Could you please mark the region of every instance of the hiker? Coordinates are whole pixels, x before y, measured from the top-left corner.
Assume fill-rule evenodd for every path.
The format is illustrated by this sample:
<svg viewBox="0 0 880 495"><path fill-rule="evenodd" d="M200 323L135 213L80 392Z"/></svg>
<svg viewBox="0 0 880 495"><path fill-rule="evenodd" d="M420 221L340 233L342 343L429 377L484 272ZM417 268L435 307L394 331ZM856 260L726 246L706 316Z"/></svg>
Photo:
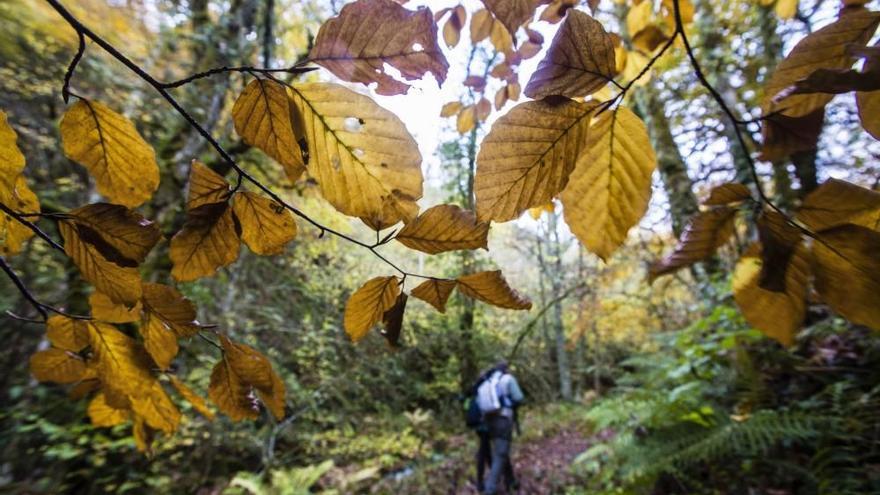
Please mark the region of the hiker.
<svg viewBox="0 0 880 495"><path fill-rule="evenodd" d="M476 467L476 484L478 492L482 493L484 490L484 475L487 465L491 470L491 449L488 425L479 407L476 396L479 386L491 376L497 369L493 366L483 372L467 392L468 401L466 405L466 423L468 427L474 430L478 437L478 449L475 457Z"/></svg>
<svg viewBox="0 0 880 495"><path fill-rule="evenodd" d="M510 457L512 437L517 407L522 403L524 396L515 378L510 373L506 362L500 361L478 385L475 398L488 432L488 446L485 452L491 456L491 466L488 478L482 491L486 495L494 495L497 491L500 479L503 472L508 490L514 490L517 484L514 475ZM482 461L478 450L478 485L482 485ZM479 451L483 451L482 437Z"/></svg>

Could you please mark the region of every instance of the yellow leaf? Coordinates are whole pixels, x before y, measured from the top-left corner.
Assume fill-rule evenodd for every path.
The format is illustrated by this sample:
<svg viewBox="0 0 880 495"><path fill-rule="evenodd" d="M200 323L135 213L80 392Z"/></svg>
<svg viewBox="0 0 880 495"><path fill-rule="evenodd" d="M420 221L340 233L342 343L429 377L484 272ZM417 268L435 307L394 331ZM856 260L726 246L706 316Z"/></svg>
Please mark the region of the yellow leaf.
<svg viewBox="0 0 880 495"><path fill-rule="evenodd" d="M450 117L458 114L462 107L462 103L458 101L452 101L444 104L441 110L441 117Z"/></svg>
<svg viewBox="0 0 880 495"><path fill-rule="evenodd" d="M139 329L143 339L145 348L161 370L165 370L169 368L171 362L177 354L179 349L176 336L165 324L162 320L148 311L144 316L142 323Z"/></svg>
<svg viewBox="0 0 880 495"><path fill-rule="evenodd" d="M64 250L77 266L84 279L93 285L99 291L107 295L111 301L131 307L136 305L141 295L141 279L136 264L119 257L109 260L104 255L113 255L113 250L108 248L109 244L104 241L94 230L70 220L63 220L58 223L59 230L64 241Z"/></svg>
<svg viewBox="0 0 880 495"><path fill-rule="evenodd" d="M606 261L625 240L629 229L641 219L647 209L651 194L651 177L656 165L656 158L644 123L627 108L619 107L613 111L606 111L597 118L589 130L586 152L581 155L564 191L560 195L565 219L574 234L585 247Z"/></svg>
<svg viewBox="0 0 880 495"><path fill-rule="evenodd" d="M513 49L513 40L511 35L501 22L497 20L494 20L490 32L490 41L497 51L505 54L509 56Z"/></svg>
<svg viewBox="0 0 880 495"><path fill-rule="evenodd" d="M153 432L146 424L144 419L136 415L135 414L133 424L132 433L136 447L140 452L151 453L151 445L153 441Z"/></svg>
<svg viewBox="0 0 880 495"><path fill-rule="evenodd" d="M626 23L627 31L630 37L634 37L651 24L651 20L653 16L653 1L646 0L631 7L627 13L626 18Z"/></svg>
<svg viewBox="0 0 880 495"><path fill-rule="evenodd" d="M161 237L161 233L155 224L138 213L123 206L104 203L95 203L78 208L67 213L67 217L77 224L80 235L97 246L108 260L121 264L129 261L135 265L141 264Z"/></svg>
<svg viewBox="0 0 880 495"><path fill-rule="evenodd" d="M651 70L649 69L642 74L643 69L650 63L649 58L637 51L627 51L625 58L625 65L620 78L627 83L631 81L635 80L634 85L638 87L647 84L651 78Z"/></svg>
<svg viewBox="0 0 880 495"><path fill-rule="evenodd" d="M165 391L158 380L154 380L138 394L131 397L131 409L136 415L144 420L146 424L152 428L171 435L178 427L181 415L177 408Z"/></svg>
<svg viewBox="0 0 880 495"><path fill-rule="evenodd" d="M241 240L255 253L261 255L271 255L283 253L284 245L296 237L297 227L292 214L284 206L265 196L251 192L238 192L233 199L233 210L241 226Z"/></svg>
<svg viewBox="0 0 880 495"><path fill-rule="evenodd" d="M0 211L0 256L11 256L20 253L24 243L35 234L32 230L15 219ZM14 179L14 187L6 193L0 188L0 201L18 213L35 213L40 211L39 199L29 188L23 174Z"/></svg>
<svg viewBox="0 0 880 495"><path fill-rule="evenodd" d="M531 20L537 7L537 3L532 0L482 0L487 9L492 13L495 18L499 20L510 33L515 33L519 27Z"/></svg>
<svg viewBox="0 0 880 495"><path fill-rule="evenodd" d="M130 309L127 308L123 305L115 303L107 296L101 292L95 291L89 297L89 302L91 309L91 313L94 318L109 323L125 323L139 321L142 307L140 302Z"/></svg>
<svg viewBox="0 0 880 495"><path fill-rule="evenodd" d="M851 45L864 45L873 34L880 20L880 13L859 9L840 17L837 21L810 34L800 41L777 67L765 86L762 107L765 115L780 110L785 116L798 117L806 115L823 106L832 99L834 95L824 93L796 94L777 100L780 93L818 69L840 69L850 67L855 60L847 51Z"/></svg>
<svg viewBox="0 0 880 495"><path fill-rule="evenodd" d="M174 375L170 375L169 377L173 386L184 399L191 404L193 408L210 421L213 421L215 415L208 407L205 399L194 391Z"/></svg>
<svg viewBox="0 0 880 495"><path fill-rule="evenodd" d="M285 387L280 377L270 367L271 377L271 387L267 389L257 389L257 394L265 406L277 421L283 419L285 414Z"/></svg>
<svg viewBox="0 0 880 495"><path fill-rule="evenodd" d="M518 218L526 209L547 203L565 187L576 164L588 147L588 131L592 114L596 107L596 103L581 103L561 97L550 100L524 102L516 106L498 120L483 141L477 159L477 169L474 184L476 199L477 216L480 221L508 221Z"/></svg>
<svg viewBox="0 0 880 495"><path fill-rule="evenodd" d="M530 208L529 213L533 220L539 220L541 216L544 212L553 213L555 210L555 204L551 201L541 206Z"/></svg>
<svg viewBox="0 0 880 495"><path fill-rule="evenodd" d="M393 306L400 292L399 279L393 276L377 277L370 280L353 293L347 302L344 314L344 328L353 341L358 341L364 337L372 327L382 319L383 314Z"/></svg>
<svg viewBox="0 0 880 495"><path fill-rule="evenodd" d="M126 423L131 419L131 415L130 410L121 408L114 407L108 403L104 392L98 392L90 402L87 411L89 417L94 427L111 427Z"/></svg>
<svg viewBox="0 0 880 495"><path fill-rule="evenodd" d="M531 301L510 287L502 275L500 270L486 271L460 276L457 280L459 291L464 295L495 306L508 309L527 310L532 307Z"/></svg>
<svg viewBox="0 0 880 495"><path fill-rule="evenodd" d="M376 92L381 95L405 94L410 86L386 73L383 65L387 64L399 71L402 77L407 80L419 79L428 72L432 73L437 81L442 84L446 77L448 64L437 41L437 29L430 9L424 7L412 12L392 0L358 0L344 6L338 15L324 22L317 35L314 46L309 54L309 60L326 68L342 80L366 84L377 83ZM418 51L412 48L417 44L422 47Z"/></svg>
<svg viewBox="0 0 880 495"><path fill-rule="evenodd" d="M187 203L187 210L192 210L204 205L220 203L225 202L229 199L231 192L228 182L221 176L205 165L197 160L192 161L189 180L189 189Z"/></svg>
<svg viewBox="0 0 880 495"><path fill-rule="evenodd" d="M776 0L775 10L776 14L780 19L785 20L789 20L794 18L797 13L798 7L798 0Z"/></svg>
<svg viewBox="0 0 880 495"><path fill-rule="evenodd" d="M858 225L847 224L821 232L813 243L815 286L820 296L830 307L853 323L867 326L875 330L880 330L880 254L880 233Z"/></svg>
<svg viewBox="0 0 880 495"><path fill-rule="evenodd" d="M196 309L192 302L186 298L175 288L163 284L143 283L143 296L144 310L158 318L178 337L189 337L195 335L200 329L196 316Z"/></svg>
<svg viewBox="0 0 880 495"><path fill-rule="evenodd" d="M234 343L224 336L221 336L221 343L224 350L224 358L228 365L229 369L240 381L244 386L253 387L265 405L278 420L284 417L284 405L285 387L279 376L274 371L268 359L252 347L239 343Z"/></svg>
<svg viewBox="0 0 880 495"><path fill-rule="evenodd" d="M456 124L456 130L461 134L465 134L473 130L476 124L476 108L472 105L468 105L461 109L458 114Z"/></svg>
<svg viewBox="0 0 880 495"><path fill-rule="evenodd" d="M19 177L25 166L25 158L19 149L16 143L17 137L16 133L7 120L7 115L4 111L0 110L0 198L3 198L11 193L14 188Z"/></svg>
<svg viewBox="0 0 880 495"><path fill-rule="evenodd" d="M470 27L470 35L472 43L475 44L489 37L491 33L494 22L494 19L488 10L484 9L480 9L472 15Z"/></svg>
<svg viewBox="0 0 880 495"><path fill-rule="evenodd" d="M431 254L435 254L454 250L482 248L487 249L488 223L478 222L472 212L453 205L445 204L431 207L401 229L394 238L408 247Z"/></svg>
<svg viewBox="0 0 880 495"><path fill-rule="evenodd" d="M239 421L245 419L257 419L259 410L251 394L251 387L244 384L236 374L232 372L226 359L224 358L214 366L211 376L208 394L212 402L233 421Z"/></svg>
<svg viewBox="0 0 880 495"><path fill-rule="evenodd" d="M69 108L61 121L60 130L65 155L88 169L95 179L98 191L112 202L135 208L151 198L159 183L159 170L152 147L143 139L131 121L100 103L82 99Z"/></svg>
<svg viewBox="0 0 880 495"><path fill-rule="evenodd" d="M46 321L47 329L47 338L52 345L60 349L75 352L79 352L89 344L88 323L84 320L79 320L60 315L53 315Z"/></svg>
<svg viewBox="0 0 880 495"><path fill-rule="evenodd" d="M202 205L188 212L186 222L181 230L175 234L170 243L169 256L173 264L171 275L178 281L191 281L202 277L213 276L217 269L231 264L238 258L240 247L239 235L231 207L227 202Z"/></svg>
<svg viewBox="0 0 880 495"><path fill-rule="evenodd" d="M806 250L802 245L797 247L785 271L785 292L775 292L764 289L759 285L763 264L760 254L762 247L758 244L753 244L737 263L733 276L733 293L737 304L750 325L787 346L792 344L795 336L803 323L806 313L806 295L810 268Z"/></svg>
<svg viewBox="0 0 880 495"><path fill-rule="evenodd" d="M457 285L457 281L453 280L435 279L429 279L416 287L411 291L411 295L428 303L437 309L440 313L445 313L446 304L452 292Z"/></svg>
<svg viewBox="0 0 880 495"><path fill-rule="evenodd" d="M150 385L154 379L149 372L150 366L149 360L142 348L132 339L111 325L98 322L89 322L88 326L89 336L89 342L92 349L97 375L106 388L124 395L138 395L149 389Z"/></svg>
<svg viewBox="0 0 880 495"><path fill-rule="evenodd" d="M845 181L831 178L807 195L802 204L796 213L796 218L812 231L817 232L850 223L859 225L876 230L880 229L880 193Z"/></svg>
<svg viewBox="0 0 880 495"><path fill-rule="evenodd" d="M387 201L403 205L414 204L422 195L421 156L417 145L399 118L370 99L336 84L315 83L294 86L290 96L304 118L310 154L309 172L319 183L323 197L343 214L364 218L381 217ZM408 209L404 205L394 211Z"/></svg>
<svg viewBox="0 0 880 495"><path fill-rule="evenodd" d="M50 381L63 384L76 382L82 380L86 373L86 365L82 358L72 352L61 349L52 348L46 350L40 351L32 355L30 359L30 371L37 380L42 381Z"/></svg>
<svg viewBox="0 0 880 495"><path fill-rule="evenodd" d="M294 132L291 114L296 111L291 106L285 86L272 80L257 78L250 82L236 100L232 110L232 116L235 129L245 142L260 149L281 164L291 182L295 182L305 169L302 153Z"/></svg>
<svg viewBox="0 0 880 495"><path fill-rule="evenodd" d="M659 26L655 24L650 24L640 31L632 40L632 44L636 49L648 54L652 53L666 41L669 39L665 31Z"/></svg>
<svg viewBox="0 0 880 495"><path fill-rule="evenodd" d="M494 102L496 110L500 110L508 101L508 91L506 86L498 90L495 95Z"/></svg>
<svg viewBox="0 0 880 495"><path fill-rule="evenodd" d="M443 36L447 47L452 48L456 46L460 39L461 30L462 26L455 15L452 15L443 26Z"/></svg>
<svg viewBox="0 0 880 495"><path fill-rule="evenodd" d="M662 275L673 273L679 269L705 259L713 255L715 251L727 242L734 233L736 209L727 207L720 207L703 212L700 212L690 219L683 232L674 251L661 260L652 264L649 270L649 277L651 281Z"/></svg>

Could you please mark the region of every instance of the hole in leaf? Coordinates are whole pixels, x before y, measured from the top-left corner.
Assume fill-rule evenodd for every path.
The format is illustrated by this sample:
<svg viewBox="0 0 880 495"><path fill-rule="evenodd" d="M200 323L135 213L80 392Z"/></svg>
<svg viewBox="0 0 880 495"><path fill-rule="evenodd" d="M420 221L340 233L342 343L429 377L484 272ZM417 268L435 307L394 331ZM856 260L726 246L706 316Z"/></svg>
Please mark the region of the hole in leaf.
<svg viewBox="0 0 880 495"><path fill-rule="evenodd" d="M343 125L344 129L349 132L361 132L364 122L362 119L354 117L348 117L344 120Z"/></svg>
<svg viewBox="0 0 880 495"><path fill-rule="evenodd" d="M363 149L359 148L354 148L352 152L357 158L363 158L364 154L365 156L365 152Z"/></svg>
<svg viewBox="0 0 880 495"><path fill-rule="evenodd" d="M424 47L419 43L415 43L412 47L413 51L417 52L421 52L424 51Z"/></svg>

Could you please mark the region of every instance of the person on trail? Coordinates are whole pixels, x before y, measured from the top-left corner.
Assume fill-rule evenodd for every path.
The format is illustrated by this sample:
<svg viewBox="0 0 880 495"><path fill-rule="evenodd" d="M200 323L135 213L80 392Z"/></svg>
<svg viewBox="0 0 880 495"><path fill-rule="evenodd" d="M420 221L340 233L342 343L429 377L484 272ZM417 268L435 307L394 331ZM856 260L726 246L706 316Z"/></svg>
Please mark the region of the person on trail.
<svg viewBox="0 0 880 495"><path fill-rule="evenodd" d="M514 376L510 374L507 362L501 361L491 370L488 375L477 388L476 399L484 421L488 430L489 447L491 451L491 468L482 493L486 495L495 495L503 472L508 491L515 490L517 484L514 475L510 458L511 444L517 407L524 401L524 395ZM478 475L482 471L478 467ZM478 453L478 463L481 461Z"/></svg>
<svg viewBox="0 0 880 495"><path fill-rule="evenodd" d="M470 397L467 407L467 425L478 435L478 449L475 457L476 467L476 484L478 492L482 493L484 490L484 475L487 466L491 469L491 449L488 425L479 408L476 398L477 391L480 385L489 378L490 375L497 370L494 366L483 372L469 390L466 396Z"/></svg>

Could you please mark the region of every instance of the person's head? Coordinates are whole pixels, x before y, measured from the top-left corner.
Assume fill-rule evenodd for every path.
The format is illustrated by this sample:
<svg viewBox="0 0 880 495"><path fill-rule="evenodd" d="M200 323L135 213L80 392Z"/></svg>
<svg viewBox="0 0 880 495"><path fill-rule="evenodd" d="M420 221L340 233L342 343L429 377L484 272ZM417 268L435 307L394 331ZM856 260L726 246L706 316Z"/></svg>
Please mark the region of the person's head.
<svg viewBox="0 0 880 495"><path fill-rule="evenodd" d="M507 361L502 359L497 362L495 366L495 369L502 372L503 373L507 373L509 370L509 366L507 362Z"/></svg>

